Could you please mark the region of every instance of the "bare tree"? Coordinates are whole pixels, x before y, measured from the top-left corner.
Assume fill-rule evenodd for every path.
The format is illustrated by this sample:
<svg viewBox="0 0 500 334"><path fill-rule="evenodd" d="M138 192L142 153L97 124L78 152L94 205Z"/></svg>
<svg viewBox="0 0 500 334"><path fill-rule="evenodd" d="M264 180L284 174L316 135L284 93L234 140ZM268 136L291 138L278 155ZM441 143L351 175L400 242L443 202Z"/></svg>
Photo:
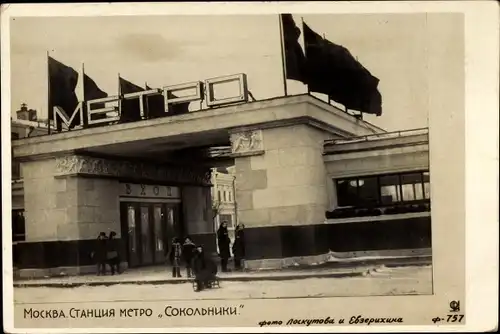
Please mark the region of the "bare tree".
<svg viewBox="0 0 500 334"><path fill-rule="evenodd" d="M220 212L221 203L218 201L212 201L212 213L214 221L215 219L219 214Z"/></svg>

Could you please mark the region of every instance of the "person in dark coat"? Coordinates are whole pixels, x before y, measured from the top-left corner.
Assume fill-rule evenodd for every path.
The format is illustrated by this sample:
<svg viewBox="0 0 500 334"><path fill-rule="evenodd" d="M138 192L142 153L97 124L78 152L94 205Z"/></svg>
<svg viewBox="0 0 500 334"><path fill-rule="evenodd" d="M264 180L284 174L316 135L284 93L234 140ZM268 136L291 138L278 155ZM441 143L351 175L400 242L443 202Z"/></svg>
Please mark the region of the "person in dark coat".
<svg viewBox="0 0 500 334"><path fill-rule="evenodd" d="M217 266L215 262L205 254L202 246L198 246L195 251L195 254L193 260L193 267L197 289L196 291L200 291L207 287L210 281L215 279L217 272Z"/></svg>
<svg viewBox="0 0 500 334"><path fill-rule="evenodd" d="M230 240L227 227L226 221L222 222L217 232L218 243L219 251L219 255L221 259L221 264L222 272L226 272L228 271L227 267L228 263L228 261L231 255L230 252Z"/></svg>
<svg viewBox="0 0 500 334"><path fill-rule="evenodd" d="M183 242L182 255L185 263L186 269L186 274L189 279L192 275L192 273L193 259L195 254L196 246L189 237L186 237L184 243Z"/></svg>
<svg viewBox="0 0 500 334"><path fill-rule="evenodd" d="M108 239L105 233L106 232L100 232L99 236L97 237L96 248L94 253L94 257L97 263L97 275L105 275L106 273L106 261L107 243L107 239Z"/></svg>
<svg viewBox="0 0 500 334"><path fill-rule="evenodd" d="M117 248L115 236L116 236L116 232L112 231L111 231L109 235L109 237L107 241L107 251L106 258L111 270L111 274L114 275L116 271L116 273L120 274L120 258L119 253Z"/></svg>
<svg viewBox="0 0 500 334"><path fill-rule="evenodd" d="M235 232L235 240L232 248L233 252L235 269L239 271L242 267L241 266L241 262L245 257L245 250L244 229L244 224L240 224L236 227Z"/></svg>
<svg viewBox="0 0 500 334"><path fill-rule="evenodd" d="M182 246L180 241L179 238L175 237L174 239L173 237L171 248L169 254L169 259L172 266L172 276L175 277L182 277L180 271L181 264L182 260Z"/></svg>

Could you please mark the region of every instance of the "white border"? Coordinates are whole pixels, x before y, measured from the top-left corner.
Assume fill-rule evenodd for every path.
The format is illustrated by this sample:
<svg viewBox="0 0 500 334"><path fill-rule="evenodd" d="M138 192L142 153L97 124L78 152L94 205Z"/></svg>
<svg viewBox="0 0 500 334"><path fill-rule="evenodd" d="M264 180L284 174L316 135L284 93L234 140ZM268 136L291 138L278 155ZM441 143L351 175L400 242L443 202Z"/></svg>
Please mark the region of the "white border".
<svg viewBox="0 0 500 334"><path fill-rule="evenodd" d="M465 14L466 62L466 206L467 312L467 322L466 326L446 327L427 326L367 327L348 326L322 327L213 329L207 328L169 328L173 332L216 332L220 331L259 332L327 332L336 331L363 332L368 330L373 332L414 331L487 331L497 329L498 299L498 220L498 82L498 47L499 43L498 8L495 1L411 2L398 2L276 3L213 3L200 5L200 3L168 4L161 3L95 4L28 4L2 5L1 29L2 43L1 71L2 87L2 143L3 161L10 161L9 117L10 113L10 37L9 21L11 16L31 16L35 7L37 16L159 15L167 12L172 15L179 14L201 15L209 13L228 14L262 14L264 9L268 14L281 12L304 13L368 13L461 12ZM4 283L3 290L4 310L12 310L13 293L12 280L12 267L10 240L11 228L9 222L3 225L3 243ZM10 201L11 187L10 182L2 182L2 193L3 221L10 222ZM76 333L98 332L102 333L121 332L136 332L141 329L96 329L72 329ZM13 328L13 316L4 313L5 330L10 333ZM3 172L7 180L11 172L10 164L3 164ZM68 329L46 329L52 333L69 333ZM35 333L37 329L26 329L24 333ZM148 330L148 332L165 332L166 329Z"/></svg>

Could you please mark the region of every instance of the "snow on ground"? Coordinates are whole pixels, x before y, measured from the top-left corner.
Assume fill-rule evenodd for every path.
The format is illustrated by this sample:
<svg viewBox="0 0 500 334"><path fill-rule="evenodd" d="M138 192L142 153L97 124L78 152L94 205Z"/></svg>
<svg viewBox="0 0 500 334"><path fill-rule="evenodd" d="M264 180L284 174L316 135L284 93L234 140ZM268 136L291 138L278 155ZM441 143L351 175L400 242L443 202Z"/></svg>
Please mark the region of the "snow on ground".
<svg viewBox="0 0 500 334"><path fill-rule="evenodd" d="M120 284L109 286L85 286L69 288L27 287L14 289L14 298L15 304L36 304L51 303L129 301L163 301L167 300L176 301L188 300L247 299L278 298L309 297L364 296L396 295L413 294L432 294L432 269L430 265L425 267L408 267L394 268L380 267L370 271L362 277L330 278L312 278L277 281L260 281L238 282L225 281L221 282L221 288L212 289L194 293L191 283L179 284L163 284L159 285L149 284L140 285L128 284Z"/></svg>

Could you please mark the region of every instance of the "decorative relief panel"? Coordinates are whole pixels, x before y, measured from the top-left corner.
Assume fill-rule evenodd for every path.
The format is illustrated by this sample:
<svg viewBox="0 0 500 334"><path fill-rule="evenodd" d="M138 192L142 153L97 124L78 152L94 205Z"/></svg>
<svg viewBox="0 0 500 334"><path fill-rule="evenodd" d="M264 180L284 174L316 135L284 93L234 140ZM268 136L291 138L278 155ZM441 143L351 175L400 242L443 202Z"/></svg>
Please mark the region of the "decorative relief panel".
<svg viewBox="0 0 500 334"><path fill-rule="evenodd" d="M249 131L233 134L231 135L232 153L235 154L260 153L264 150L263 143L262 134L262 130L256 130L254 131Z"/></svg>
<svg viewBox="0 0 500 334"><path fill-rule="evenodd" d="M117 161L78 155L71 155L58 158L56 164L57 175L68 175L75 174L129 178L140 178L152 180L175 182L184 183L206 185L211 185L211 175L210 170L185 166L173 166L159 165L144 163L136 163L128 161Z"/></svg>

